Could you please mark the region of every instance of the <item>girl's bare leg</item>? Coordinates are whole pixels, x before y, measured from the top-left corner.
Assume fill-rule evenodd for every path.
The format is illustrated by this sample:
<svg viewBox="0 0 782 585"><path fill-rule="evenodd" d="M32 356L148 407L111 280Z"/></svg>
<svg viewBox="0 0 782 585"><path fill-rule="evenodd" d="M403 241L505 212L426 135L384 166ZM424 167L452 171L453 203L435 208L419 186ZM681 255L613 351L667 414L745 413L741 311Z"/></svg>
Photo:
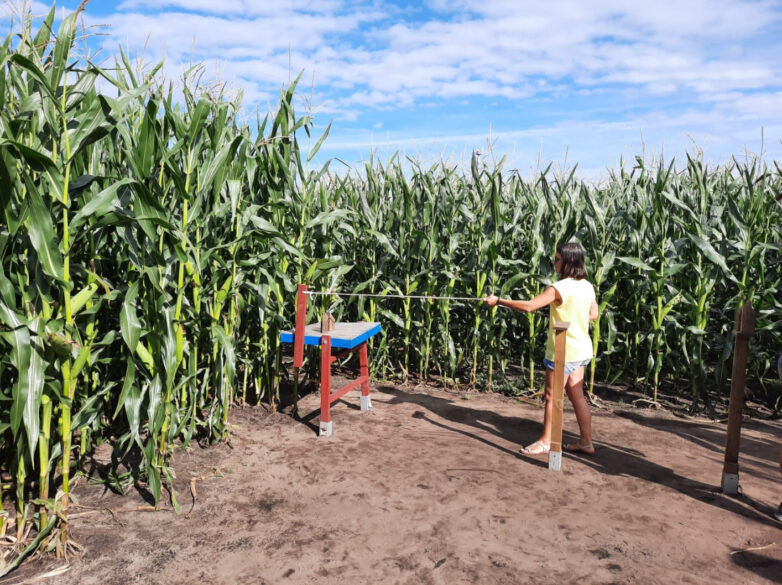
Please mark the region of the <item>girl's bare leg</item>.
<svg viewBox="0 0 782 585"><path fill-rule="evenodd" d="M591 418L591 412L583 393L584 369L585 368L581 367L566 377L565 387L568 397L573 405L580 432L580 438L575 449L589 453L593 452L592 443Z"/></svg>

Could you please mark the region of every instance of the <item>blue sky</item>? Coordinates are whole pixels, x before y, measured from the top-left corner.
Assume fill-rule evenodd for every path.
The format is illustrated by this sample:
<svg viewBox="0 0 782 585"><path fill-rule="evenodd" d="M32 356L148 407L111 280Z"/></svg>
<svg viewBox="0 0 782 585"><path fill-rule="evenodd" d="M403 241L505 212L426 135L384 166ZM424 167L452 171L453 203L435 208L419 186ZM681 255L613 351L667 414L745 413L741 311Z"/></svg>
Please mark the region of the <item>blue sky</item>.
<svg viewBox="0 0 782 585"><path fill-rule="evenodd" d="M782 160L782 0L657 0L651 3L610 0L529 2L525 0L424 0L417 2L374 0L126 0L119 2L92 0L87 6L85 24L110 26L90 30L105 34L90 41L104 46L98 58L109 59L119 44L149 65L165 60L165 73L174 80L192 61L204 61L206 73L243 90L246 115L272 110L281 87L303 70L297 105L298 113L313 112L319 130L334 122L320 157L336 157L356 167L373 152L383 161L396 151L428 163L444 158L455 163L467 161L475 149L488 159L508 156L507 168L517 168L524 177L552 162L556 169L578 163L582 176L599 180L623 158L631 164L636 155L683 159L683 152L701 153L707 162L723 163L730 157L764 153L766 160ZM34 1L32 11L43 14L49 5ZM79 2L58 3L72 10Z"/></svg>

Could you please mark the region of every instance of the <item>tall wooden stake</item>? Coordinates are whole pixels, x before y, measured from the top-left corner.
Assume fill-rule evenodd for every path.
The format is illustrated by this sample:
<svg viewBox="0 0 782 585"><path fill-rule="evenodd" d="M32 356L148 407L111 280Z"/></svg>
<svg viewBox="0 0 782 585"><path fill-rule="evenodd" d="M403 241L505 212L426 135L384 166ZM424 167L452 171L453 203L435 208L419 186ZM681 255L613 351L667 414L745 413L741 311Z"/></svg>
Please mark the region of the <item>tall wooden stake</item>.
<svg viewBox="0 0 782 585"><path fill-rule="evenodd" d="M293 365L297 373L299 368L303 365L304 347L304 339L306 323L307 301L307 285L299 284L297 291L297 305L295 322L294 343L294 358Z"/></svg>
<svg viewBox="0 0 782 585"><path fill-rule="evenodd" d="M551 441L549 455L549 470L561 471L562 453L562 440L563 420L565 367L566 353L566 332L569 326L569 322L556 322L554 326L555 334L555 348L552 415L552 424Z"/></svg>
<svg viewBox="0 0 782 585"><path fill-rule="evenodd" d="M303 364L304 352L304 340L306 323L307 303L307 295L305 294L308 288L306 284L299 284L297 291L294 343L293 377L294 381L293 398L293 411L294 415L298 415L299 379L299 372Z"/></svg>
<svg viewBox="0 0 782 585"><path fill-rule="evenodd" d="M738 461L742 412L745 400L746 369L748 356L749 341L755 329L755 314L750 302L746 301L737 312L736 316L735 343L731 380L731 387L727 436L721 488L724 494L735 495L739 493L739 468Z"/></svg>

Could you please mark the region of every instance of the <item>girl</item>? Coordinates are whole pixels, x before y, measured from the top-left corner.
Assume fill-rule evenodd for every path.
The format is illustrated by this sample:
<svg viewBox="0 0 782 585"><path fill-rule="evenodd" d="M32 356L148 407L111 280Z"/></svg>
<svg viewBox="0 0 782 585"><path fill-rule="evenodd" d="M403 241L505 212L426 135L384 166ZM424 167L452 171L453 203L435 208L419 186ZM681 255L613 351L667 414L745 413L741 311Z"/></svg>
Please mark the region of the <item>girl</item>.
<svg viewBox="0 0 782 585"><path fill-rule="evenodd" d="M589 322L598 318L598 309L594 288L587 280L582 247L576 243L558 244L554 261L554 267L560 279L534 299L517 301L499 298L493 295L487 296L483 301L490 306L500 305L515 310L530 312L549 305L549 326L544 363L546 367L544 420L542 433L539 439L520 450L525 454L544 454L549 452L551 440L553 375L554 365L554 323L560 321L570 322L566 338L565 389L574 408L580 432L579 442L562 446L566 450L594 454L591 433L591 414L583 393L584 368L593 358L592 343L589 333Z"/></svg>

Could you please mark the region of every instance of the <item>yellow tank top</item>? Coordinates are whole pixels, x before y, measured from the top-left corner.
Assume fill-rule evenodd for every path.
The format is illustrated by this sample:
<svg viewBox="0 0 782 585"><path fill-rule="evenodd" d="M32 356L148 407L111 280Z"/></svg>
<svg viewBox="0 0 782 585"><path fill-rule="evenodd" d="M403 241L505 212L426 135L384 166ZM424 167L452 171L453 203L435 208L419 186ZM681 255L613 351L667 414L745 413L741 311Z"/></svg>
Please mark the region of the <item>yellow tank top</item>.
<svg viewBox="0 0 782 585"><path fill-rule="evenodd" d="M570 278L566 278L553 283L563 302L556 307L556 301L550 305L548 337L546 345L546 359L554 361L554 322L564 321L570 323L566 336L566 362L584 361L593 357L592 343L589 331L589 314L592 303L596 298L593 286L585 279L578 280Z"/></svg>

